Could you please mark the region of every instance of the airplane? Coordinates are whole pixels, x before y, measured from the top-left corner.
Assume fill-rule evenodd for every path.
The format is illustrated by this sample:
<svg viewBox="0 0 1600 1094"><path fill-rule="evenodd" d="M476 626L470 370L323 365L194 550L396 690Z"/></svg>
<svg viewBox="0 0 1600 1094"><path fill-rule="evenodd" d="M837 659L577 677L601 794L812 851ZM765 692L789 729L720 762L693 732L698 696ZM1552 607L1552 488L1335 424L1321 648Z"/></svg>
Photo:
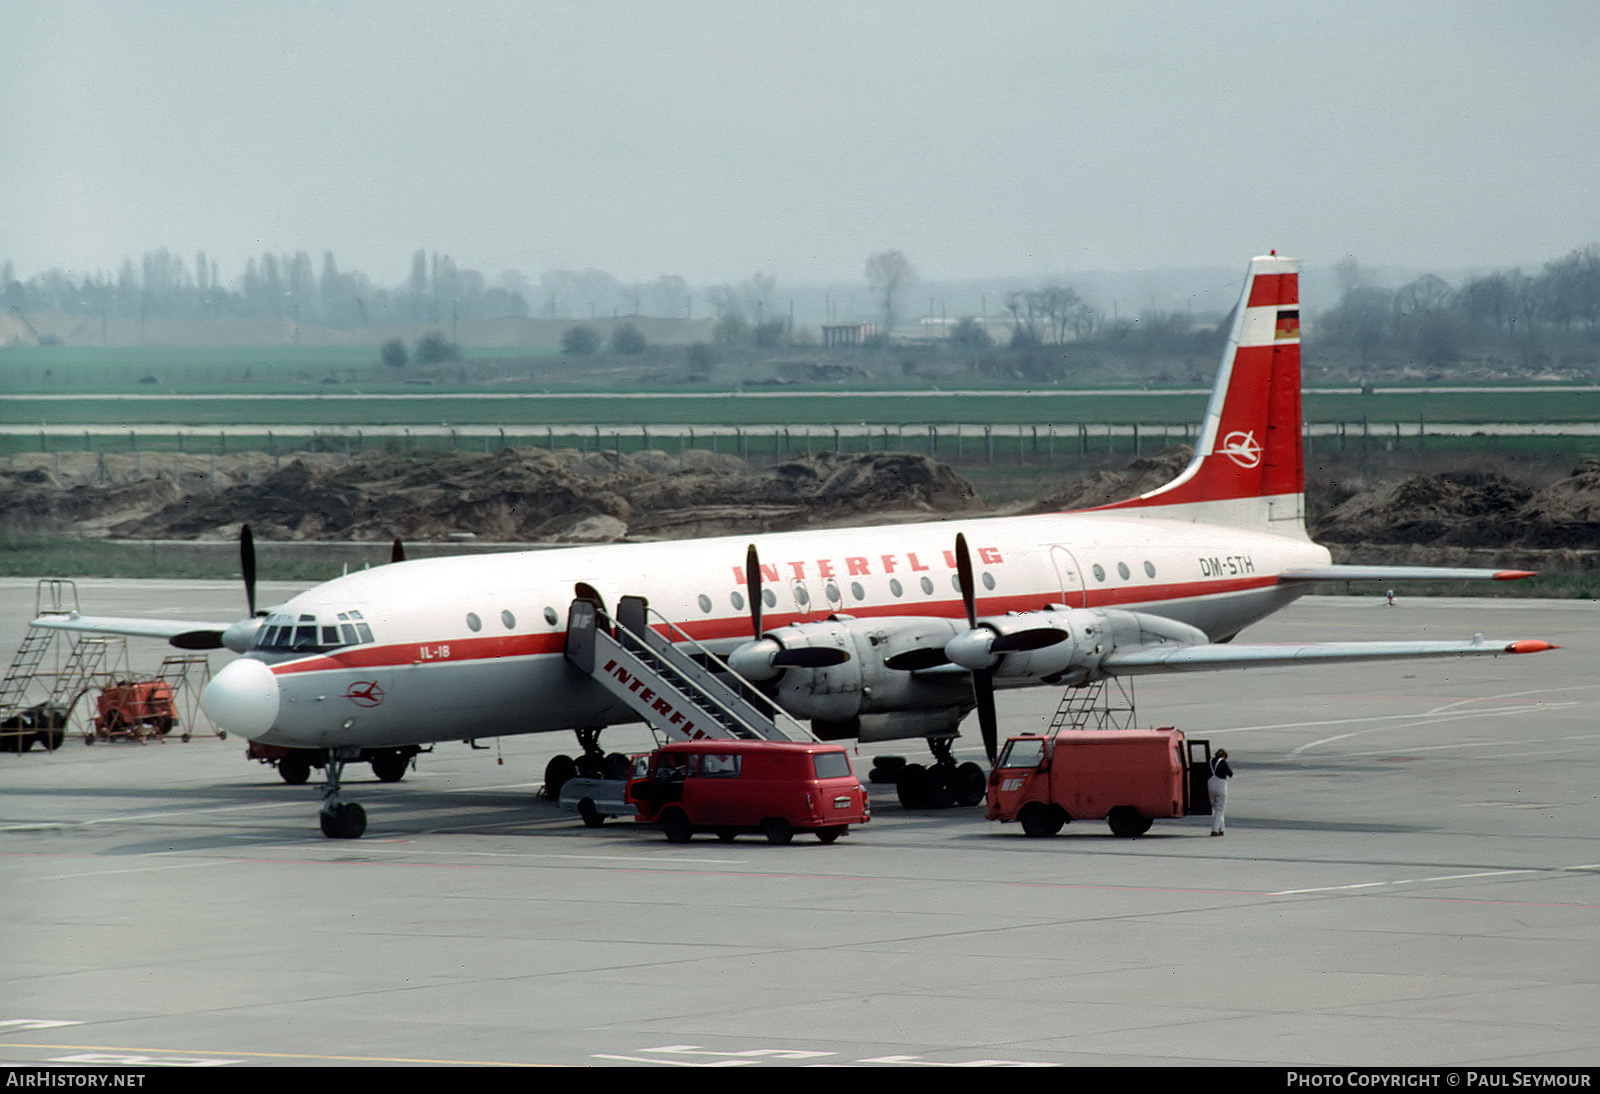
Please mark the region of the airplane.
<svg viewBox="0 0 1600 1094"><path fill-rule="evenodd" d="M249 616L230 625L53 615L34 626L162 637L183 648L228 648L242 654L210 679L202 707L223 729L265 744L326 751L328 779L321 816L325 835L354 839L366 829L361 806L340 799L339 772L356 751L557 730L577 731L587 771L600 762L599 731L605 726L651 719L567 659L569 613L587 603L605 626L605 603L641 596L657 621L647 625L718 671L732 670L824 740L927 740L936 762L923 774L941 786L985 778L977 764L955 765L950 749L962 722L974 709L991 763L996 749L995 689L1035 685L1071 687L1119 676L1423 657L1520 654L1556 649L1545 641L1484 639L1252 645L1233 641L1240 632L1323 583L1354 580L1517 579L1528 571L1336 564L1305 531L1297 260L1272 253L1251 260L1191 462L1172 482L1133 498L1074 512L408 560L397 543L392 563L326 581L261 614L254 609L254 543L244 528L241 549ZM547 770L547 785L573 772Z"/></svg>

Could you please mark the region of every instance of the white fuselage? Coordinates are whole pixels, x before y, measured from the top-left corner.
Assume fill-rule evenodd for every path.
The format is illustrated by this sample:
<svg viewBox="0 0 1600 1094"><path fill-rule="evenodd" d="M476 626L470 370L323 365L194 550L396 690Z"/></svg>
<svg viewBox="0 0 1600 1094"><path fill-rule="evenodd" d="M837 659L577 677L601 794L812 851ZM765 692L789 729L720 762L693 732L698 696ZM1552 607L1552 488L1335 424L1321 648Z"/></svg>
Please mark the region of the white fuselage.
<svg viewBox="0 0 1600 1094"><path fill-rule="evenodd" d="M744 566L748 544L758 548L765 593L762 630L839 616L965 619L952 547L959 531L970 547L979 617L1054 606L1134 609L1191 624L1216 641L1285 606L1305 589L1280 583L1276 575L1290 567L1327 564L1328 551L1297 534L1293 536L1132 515L1087 513L955 521L659 543L532 551L409 561L351 574L310 589L272 611L268 623L312 617L320 628L359 614L372 639L310 655L255 648L245 657L270 664L277 705L247 735L267 743L305 747L377 747L599 726L634 720L635 716L563 658L568 607L580 583L591 587L612 608L624 594L646 597L651 608L713 651L725 652L752 638Z"/></svg>

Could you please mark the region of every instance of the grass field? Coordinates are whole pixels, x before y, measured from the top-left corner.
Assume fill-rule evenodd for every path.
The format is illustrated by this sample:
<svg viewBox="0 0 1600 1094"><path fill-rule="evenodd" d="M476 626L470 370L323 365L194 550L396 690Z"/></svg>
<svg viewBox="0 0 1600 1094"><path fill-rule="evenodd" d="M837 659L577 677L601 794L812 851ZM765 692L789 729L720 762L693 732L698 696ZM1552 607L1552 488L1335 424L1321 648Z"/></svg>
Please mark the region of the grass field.
<svg viewBox="0 0 1600 1094"><path fill-rule="evenodd" d="M425 426L502 426L531 431L548 427L672 425L734 426L863 424L882 426L970 423L1074 426L1078 423L1165 425L1197 424L1204 411L1206 395L1183 393L1114 394L1043 391L896 394L839 392L721 393L709 397L627 392L514 396L500 392L403 394L316 388L294 396L189 395L146 392L106 397L91 393L38 397L15 391L0 401L0 425L103 426L141 423L200 430L217 426L294 426L302 429ZM1586 423L1600 421L1600 391L1484 391L1480 393L1435 392L1332 395L1307 394L1303 409L1307 421L1415 426L1419 422Z"/></svg>

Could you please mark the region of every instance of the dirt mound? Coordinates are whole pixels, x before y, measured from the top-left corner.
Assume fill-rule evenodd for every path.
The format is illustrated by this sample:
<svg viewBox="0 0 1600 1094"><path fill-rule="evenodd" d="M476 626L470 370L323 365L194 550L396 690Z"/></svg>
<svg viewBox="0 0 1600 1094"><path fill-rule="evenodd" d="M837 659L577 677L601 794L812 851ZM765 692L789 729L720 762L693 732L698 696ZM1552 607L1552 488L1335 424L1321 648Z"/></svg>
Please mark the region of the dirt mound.
<svg viewBox="0 0 1600 1094"><path fill-rule="evenodd" d="M108 525L169 504L178 497L178 489L170 479L158 478L98 485L80 484L62 488L50 473L40 468L16 472L0 472L0 527L15 531L25 530L47 532L71 529L83 534L93 534Z"/></svg>
<svg viewBox="0 0 1600 1094"><path fill-rule="evenodd" d="M620 539L655 539L823 525L873 512L876 518L965 511L982 505L971 485L944 465L911 453L813 454L753 473L729 457L688 460L680 471L663 453L617 457L516 448L485 456L458 452L427 457L368 454L352 460L342 456L303 456L263 480L179 499L153 513L115 525L109 534L129 538L207 538L232 536L240 523L250 522L258 536L269 539L432 540L465 533L502 541L608 542Z"/></svg>
<svg viewBox="0 0 1600 1094"><path fill-rule="evenodd" d="M1516 541L1521 530L1518 513L1532 495L1532 490L1494 473L1454 472L1378 484L1347 499L1313 524L1312 538L1329 542L1424 543L1450 546L1493 546Z"/></svg>
<svg viewBox="0 0 1600 1094"><path fill-rule="evenodd" d="M1099 470L1074 483L1043 494L1024 511L1031 513L1060 512L1086 508L1132 498L1170 482L1188 465L1192 456L1192 446L1181 445L1171 447L1155 455L1136 459L1121 470Z"/></svg>
<svg viewBox="0 0 1600 1094"><path fill-rule="evenodd" d="M1409 544L1467 548L1512 547L1536 549L1588 549L1600 544L1600 459L1586 459L1564 477L1538 491L1491 472L1455 472L1378 484L1355 493L1312 525L1312 538L1336 544Z"/></svg>

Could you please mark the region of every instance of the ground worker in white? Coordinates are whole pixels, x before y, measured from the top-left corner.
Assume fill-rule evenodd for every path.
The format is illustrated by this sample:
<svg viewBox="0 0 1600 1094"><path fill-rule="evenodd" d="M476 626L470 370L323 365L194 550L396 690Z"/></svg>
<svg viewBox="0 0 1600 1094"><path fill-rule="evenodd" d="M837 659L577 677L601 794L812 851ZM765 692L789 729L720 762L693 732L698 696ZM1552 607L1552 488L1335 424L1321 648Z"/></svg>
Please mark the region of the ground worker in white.
<svg viewBox="0 0 1600 1094"><path fill-rule="evenodd" d="M1212 825L1211 836L1215 837L1224 836L1224 813L1227 796L1227 781L1234 773L1227 761L1227 753L1225 749L1219 749L1211 759L1211 773L1207 783L1212 813Z"/></svg>

